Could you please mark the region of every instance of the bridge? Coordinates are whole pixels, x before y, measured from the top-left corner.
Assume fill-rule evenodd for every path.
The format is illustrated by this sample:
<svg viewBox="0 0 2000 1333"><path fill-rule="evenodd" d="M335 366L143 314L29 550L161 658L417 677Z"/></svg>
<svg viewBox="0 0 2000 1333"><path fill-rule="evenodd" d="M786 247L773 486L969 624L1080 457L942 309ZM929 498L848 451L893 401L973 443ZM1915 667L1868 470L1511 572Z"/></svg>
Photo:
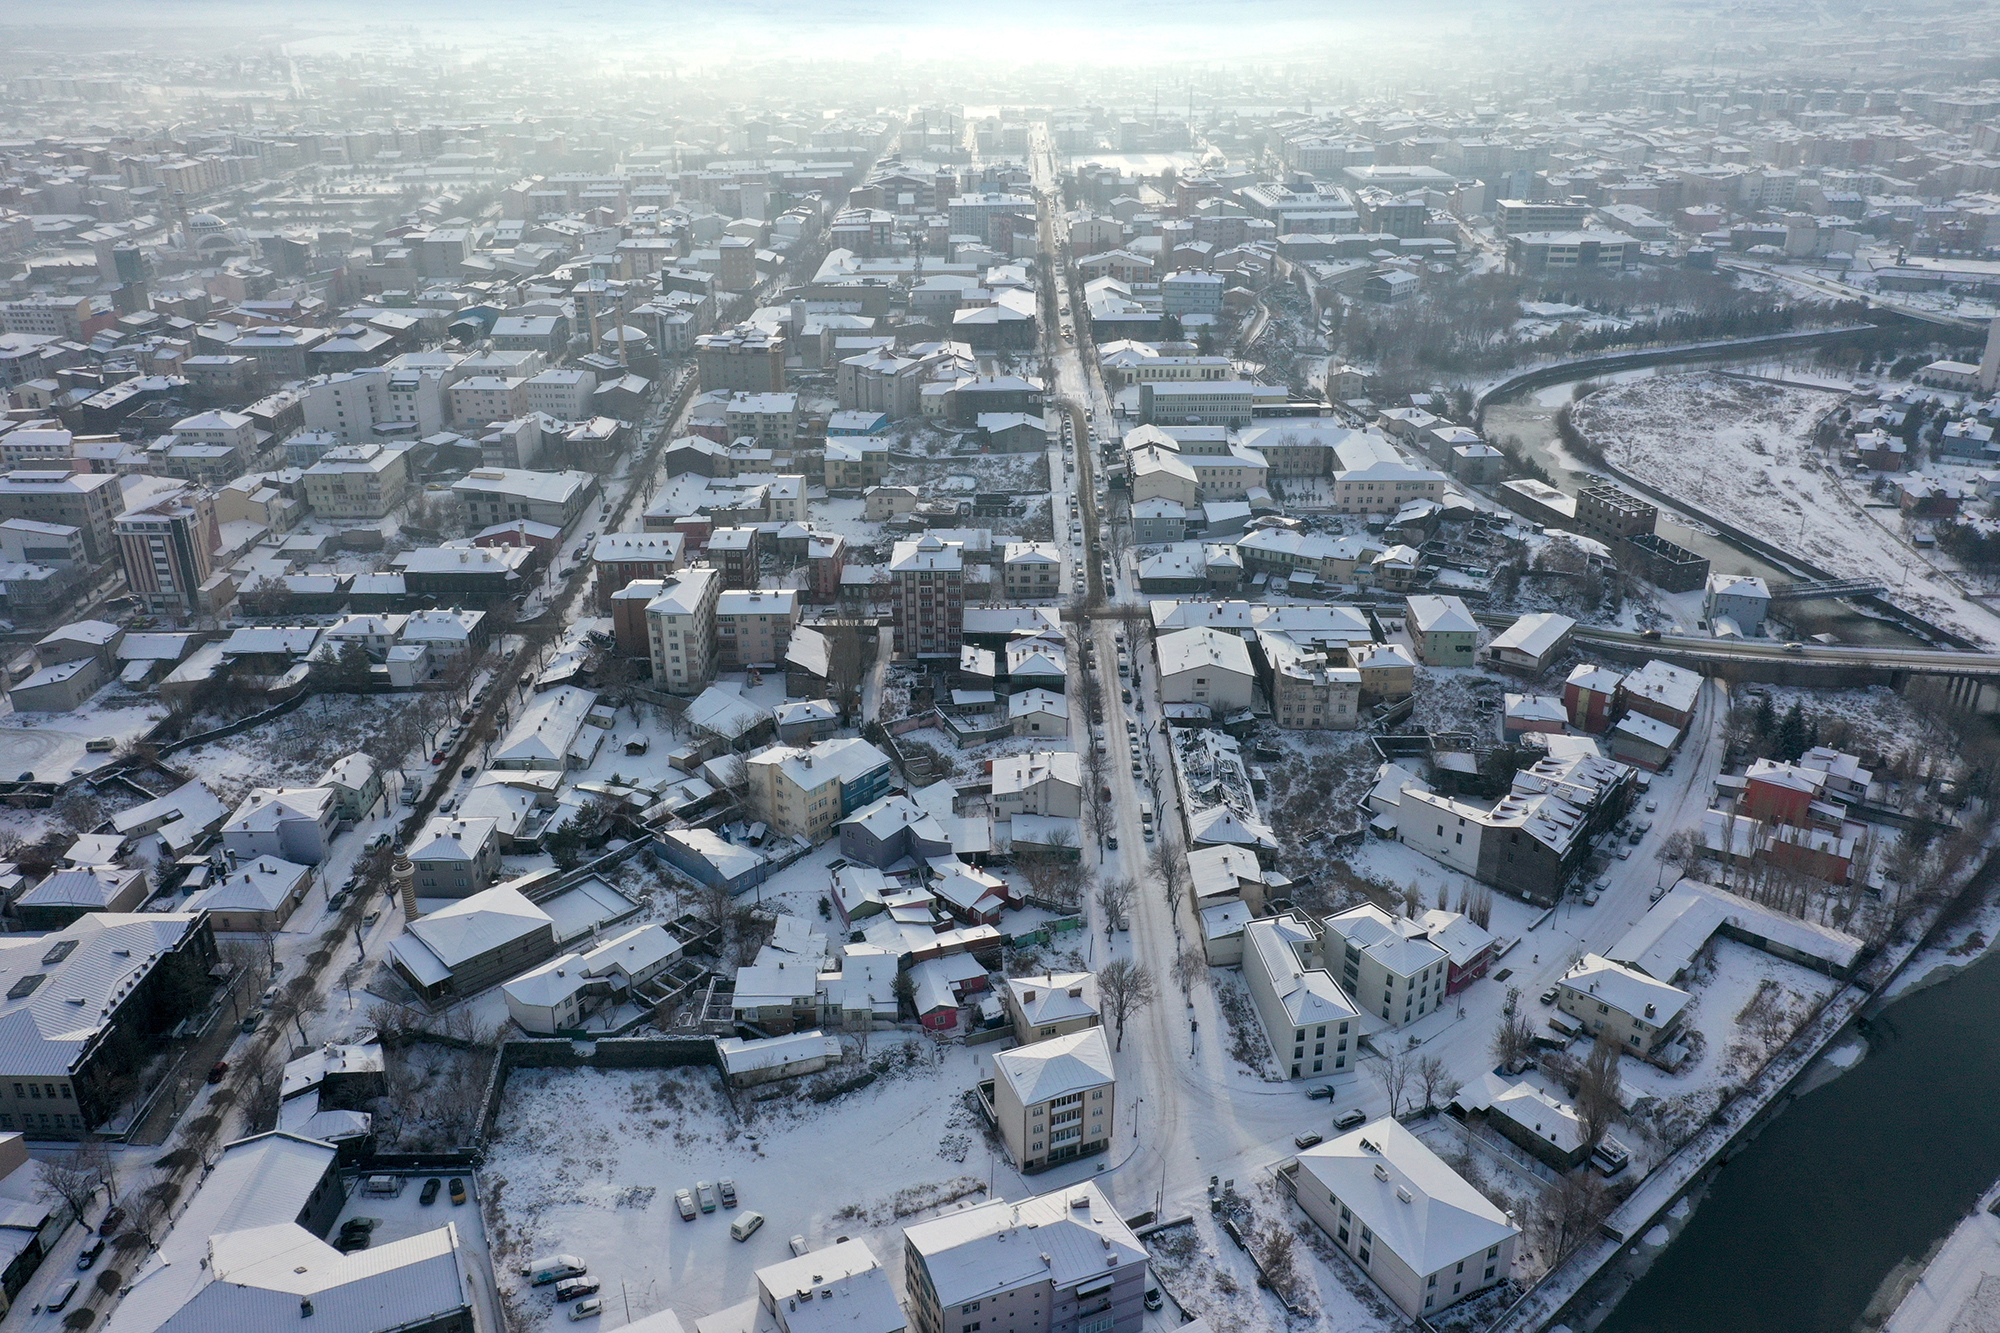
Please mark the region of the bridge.
<svg viewBox="0 0 2000 1333"><path fill-rule="evenodd" d="M1885 582L1861 579L1827 580L1772 584L1767 586L1773 603L1884 594L1888 586Z"/></svg>

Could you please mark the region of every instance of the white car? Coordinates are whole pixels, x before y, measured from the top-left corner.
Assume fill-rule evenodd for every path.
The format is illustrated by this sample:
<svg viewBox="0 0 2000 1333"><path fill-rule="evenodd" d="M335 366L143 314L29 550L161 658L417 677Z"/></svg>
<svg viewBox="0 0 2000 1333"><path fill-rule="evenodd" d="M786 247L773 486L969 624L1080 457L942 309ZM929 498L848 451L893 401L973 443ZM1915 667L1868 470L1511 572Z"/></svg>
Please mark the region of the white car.
<svg viewBox="0 0 2000 1333"><path fill-rule="evenodd" d="M793 1254L797 1257L804 1257L809 1251L809 1247L803 1235L793 1235L788 1242Z"/></svg>

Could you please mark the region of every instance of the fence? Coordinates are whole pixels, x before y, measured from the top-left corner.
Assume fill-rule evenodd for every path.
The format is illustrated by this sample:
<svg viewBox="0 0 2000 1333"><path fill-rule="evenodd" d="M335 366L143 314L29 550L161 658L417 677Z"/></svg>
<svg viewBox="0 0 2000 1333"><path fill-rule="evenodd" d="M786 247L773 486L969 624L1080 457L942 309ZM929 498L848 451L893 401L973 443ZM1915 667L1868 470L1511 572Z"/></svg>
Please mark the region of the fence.
<svg viewBox="0 0 2000 1333"><path fill-rule="evenodd" d="M723 1066L717 1041L708 1037L616 1037L587 1043L557 1038L511 1039L502 1043L489 1078L471 1151L482 1157L492 1136L509 1076L515 1068L604 1069L674 1068L706 1065L721 1071Z"/></svg>
<svg viewBox="0 0 2000 1333"><path fill-rule="evenodd" d="M271 707L200 734L168 742L158 747L158 755L162 758L178 751L232 736L248 730L295 710L310 696L310 692L302 688L290 696Z"/></svg>

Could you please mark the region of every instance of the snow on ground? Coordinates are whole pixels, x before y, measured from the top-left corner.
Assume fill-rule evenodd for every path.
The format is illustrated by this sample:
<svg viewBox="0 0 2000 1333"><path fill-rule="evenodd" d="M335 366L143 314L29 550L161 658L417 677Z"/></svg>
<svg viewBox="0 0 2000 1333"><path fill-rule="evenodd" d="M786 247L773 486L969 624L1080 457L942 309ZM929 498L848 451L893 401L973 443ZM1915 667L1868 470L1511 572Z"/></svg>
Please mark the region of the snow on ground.
<svg viewBox="0 0 2000 1333"><path fill-rule="evenodd" d="M175 753L170 763L196 775L225 802L233 802L254 787L315 784L334 761L363 748L373 738L381 734L388 721L412 708L413 696L399 694L376 695L314 695L294 711L246 731Z"/></svg>
<svg viewBox="0 0 2000 1333"><path fill-rule="evenodd" d="M1699 1054L1674 1074L1635 1059L1622 1060L1621 1077L1627 1093L1651 1095L1658 1103L1642 1117L1671 1144L1695 1129L1716 1105L1720 1088L1740 1086L1789 1038L1817 1004L1840 988L1832 978L1732 940L1714 939L1708 961L1692 980L1683 984L1695 998L1683 1022L1684 1030L1701 1033Z"/></svg>
<svg viewBox="0 0 2000 1333"><path fill-rule="evenodd" d="M110 755L88 753L87 741L105 736L120 744L144 736L166 711L157 701L135 697L116 685L108 686L78 708L67 713L16 711L9 700L6 713L0 716L0 774L11 780L29 772L37 782L65 782L77 769L94 769L109 761Z"/></svg>
<svg viewBox="0 0 2000 1333"><path fill-rule="evenodd" d="M556 1328L552 1308L518 1276L518 1266L534 1255L559 1251L581 1255L609 1291L629 1294L634 1315L671 1305L686 1322L754 1296L754 1269L789 1258L788 1237L802 1234L816 1249L842 1237L867 1240L889 1272L902 1276L901 1228L958 1199L981 1200L996 1166L981 1123L962 1097L990 1058L962 1047L943 1048L943 1063L929 1041L878 1032L866 1067L880 1072L874 1084L818 1106L803 1097L797 1082L728 1095L715 1070L518 1070L512 1074L484 1177L500 1289L519 1329ZM675 1190L733 1178L742 1206L682 1221L674 1203ZM728 1222L753 1208L766 1216L764 1228L744 1243L729 1238ZM1024 1190L1002 1158L997 1168L1001 1194L1021 1198ZM861 1073L859 1061L839 1070L838 1078Z"/></svg>
<svg viewBox="0 0 2000 1333"><path fill-rule="evenodd" d="M1859 505L1811 453L1811 435L1817 420L1839 400L1827 392L1737 379L1713 372L1648 378L1603 389L1577 404L1575 422L1618 468L1703 512L1708 512L1842 577L1899 577L1891 596L1946 626L1984 642L2000 641L2000 616L1974 600Z"/></svg>

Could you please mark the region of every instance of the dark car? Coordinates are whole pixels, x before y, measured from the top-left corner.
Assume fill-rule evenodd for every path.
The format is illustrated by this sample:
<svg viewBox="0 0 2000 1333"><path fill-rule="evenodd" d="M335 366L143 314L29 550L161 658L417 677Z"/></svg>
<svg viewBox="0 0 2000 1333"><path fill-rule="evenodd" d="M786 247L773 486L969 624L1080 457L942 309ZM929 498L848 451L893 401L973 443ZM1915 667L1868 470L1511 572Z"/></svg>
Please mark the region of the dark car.
<svg viewBox="0 0 2000 1333"><path fill-rule="evenodd" d="M467 1200L467 1194L463 1180L457 1177L452 1177L449 1182L449 1192L452 1205L463 1205Z"/></svg>
<svg viewBox="0 0 2000 1333"><path fill-rule="evenodd" d="M85 1271L92 1267L106 1247L107 1242L100 1238L93 1241L80 1252L76 1264L77 1271Z"/></svg>
<svg viewBox="0 0 2000 1333"><path fill-rule="evenodd" d="M461 777L465 779L469 779L473 777L477 771L477 766L473 764L467 764L462 768Z"/></svg>
<svg viewBox="0 0 2000 1333"><path fill-rule="evenodd" d="M1322 1085L1308 1090L1308 1099L1318 1100L1329 1099L1333 1094L1333 1089L1331 1085Z"/></svg>
<svg viewBox="0 0 2000 1333"><path fill-rule="evenodd" d="M230 1066L226 1060L218 1060L208 1072L206 1082L212 1085L221 1083Z"/></svg>
<svg viewBox="0 0 2000 1333"><path fill-rule="evenodd" d="M427 1179L420 1193L419 1200L421 1205L428 1206L434 1203L440 1191L442 1183L439 1178L433 1177Z"/></svg>
<svg viewBox="0 0 2000 1333"><path fill-rule="evenodd" d="M98 1236L107 1237L113 1234L126 1218L126 1211L121 1207L113 1207L105 1215L98 1228Z"/></svg>

